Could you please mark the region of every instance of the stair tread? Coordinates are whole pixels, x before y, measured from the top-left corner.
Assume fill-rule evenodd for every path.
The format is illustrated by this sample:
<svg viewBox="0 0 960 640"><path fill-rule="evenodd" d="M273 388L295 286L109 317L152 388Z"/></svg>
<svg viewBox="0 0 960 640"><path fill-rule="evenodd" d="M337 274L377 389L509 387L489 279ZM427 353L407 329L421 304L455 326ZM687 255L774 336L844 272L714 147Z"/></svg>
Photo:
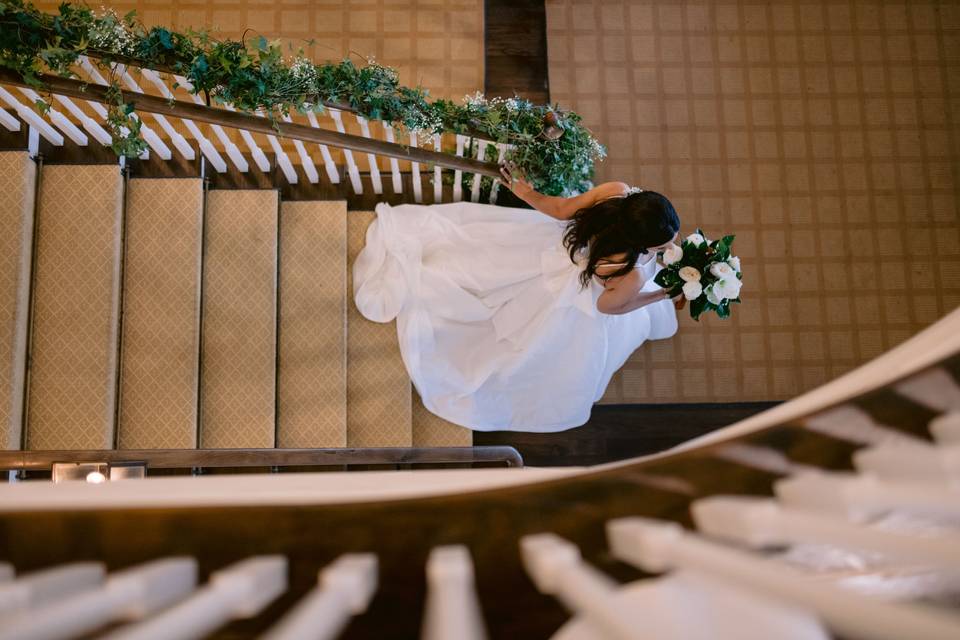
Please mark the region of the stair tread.
<svg viewBox="0 0 960 640"><path fill-rule="evenodd" d="M273 447L275 442L277 246L278 193L274 190L212 190L207 195L203 289L200 446L204 448L242 448Z"/></svg>
<svg viewBox="0 0 960 640"><path fill-rule="evenodd" d="M36 166L26 151L0 152L0 447L7 449L19 449L21 445L26 347L32 247L32 229L34 213Z"/></svg>
<svg viewBox="0 0 960 640"><path fill-rule="evenodd" d="M374 212L352 211L348 213L348 292L350 299L348 306L347 444L351 447L397 447L412 446L412 399L410 382L400 354L395 323L376 323L363 318L353 301L352 265L365 243L366 229L374 218Z"/></svg>
<svg viewBox="0 0 960 640"><path fill-rule="evenodd" d="M347 361L346 324L347 286L347 214L345 201L299 201L282 203L280 216L280 312L277 446L285 448L344 447L347 443Z"/></svg>
<svg viewBox="0 0 960 640"><path fill-rule="evenodd" d="M33 323L26 446L31 449L104 449L113 447L116 394L118 312L119 308L123 179L117 165L50 165L42 169L36 229Z"/></svg>
<svg viewBox="0 0 960 640"><path fill-rule="evenodd" d="M129 180L126 213L120 408L118 426L118 447L126 449L193 448L197 443L197 390L198 386L200 277L203 224L203 184L200 178L134 178Z"/></svg>

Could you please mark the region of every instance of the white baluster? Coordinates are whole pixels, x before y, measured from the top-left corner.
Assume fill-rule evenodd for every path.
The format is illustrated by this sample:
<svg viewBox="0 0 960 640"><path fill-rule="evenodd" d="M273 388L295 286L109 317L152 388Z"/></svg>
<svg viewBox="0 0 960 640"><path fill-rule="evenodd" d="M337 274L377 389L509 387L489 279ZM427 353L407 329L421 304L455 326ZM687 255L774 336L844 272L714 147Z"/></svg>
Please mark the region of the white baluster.
<svg viewBox="0 0 960 640"><path fill-rule="evenodd" d="M395 194L401 194L403 190L398 158L390 157L389 161L391 168L393 190ZM386 140L391 143L395 142L394 132L392 126L386 122L381 122L382 125L385 131Z"/></svg>
<svg viewBox="0 0 960 640"><path fill-rule="evenodd" d="M79 562L60 566L27 574L15 580L0 584L0 616L7 616L34 608L98 585L103 581L105 570L103 564L98 562Z"/></svg>
<svg viewBox="0 0 960 640"><path fill-rule="evenodd" d="M637 630L643 626L643 611L620 607L614 598L618 585L610 578L583 562L578 547L552 533L524 536L520 542L523 564L527 572L540 592L557 597L568 609L588 616L602 627L603 637L626 640L638 637Z"/></svg>
<svg viewBox="0 0 960 640"><path fill-rule="evenodd" d="M173 144L187 160L191 160L195 159L196 155L193 148L189 143L170 123L164 115L153 113L152 116L168 136ZM129 73L124 65L113 63L113 69L119 71L124 82L131 90L142 94L143 90Z"/></svg>
<svg viewBox="0 0 960 640"><path fill-rule="evenodd" d="M319 183L319 176L314 163L301 140L294 139L293 142L301 161L302 165L310 183L315 184ZM292 122L290 115L285 115L283 118L285 122Z"/></svg>
<svg viewBox="0 0 960 640"><path fill-rule="evenodd" d="M866 448L856 451L853 455L854 466L862 473L871 474L883 480L924 483L928 483L960 489L960 444L933 446L925 444L900 445L891 443Z"/></svg>
<svg viewBox="0 0 960 640"><path fill-rule="evenodd" d="M412 161L411 166L412 184L415 202L419 203L423 203L422 186L420 168L420 163ZM412 130L409 134L410 146L413 148L418 148L418 133Z"/></svg>
<svg viewBox="0 0 960 640"><path fill-rule="evenodd" d="M246 173L249 169L249 165L237 146L227 135L222 126L215 124L210 124L211 128L225 149L228 156L241 173ZM266 172L270 169L269 162L248 131L241 130L241 135L261 171ZM176 82L187 91L195 104L206 106L204 101L199 95L192 93L193 85L183 76L175 75Z"/></svg>
<svg viewBox="0 0 960 640"><path fill-rule="evenodd" d="M440 165L434 165L434 203L437 204L441 203L443 198L442 183L442 171ZM442 152L442 141L441 134L435 133L433 136L434 150L438 152Z"/></svg>
<svg viewBox="0 0 960 640"><path fill-rule="evenodd" d="M468 550L462 544L432 549L426 568L428 590L421 637L425 640L482 640L487 637L475 588L473 566Z"/></svg>
<svg viewBox="0 0 960 640"><path fill-rule="evenodd" d="M839 473L811 473L797 475L777 481L774 485L776 495L781 504L842 515L846 519L862 522L875 518L890 511L899 509L924 512L947 518L960 517L960 492L946 488L927 485L888 482L860 475Z"/></svg>
<svg viewBox="0 0 960 640"><path fill-rule="evenodd" d="M701 572L763 596L779 599L815 612L832 629L841 635L872 640L900 640L904 638L931 640L945 640L956 638L960 625L960 615L928 606L906 603L879 601L830 584L778 561L711 542L685 531L676 523L640 518L625 518L607 522L608 541L613 556L645 571L660 572L677 569Z"/></svg>
<svg viewBox="0 0 960 640"><path fill-rule="evenodd" d="M340 180L339 171L326 144L319 144L326 171L331 183L335 184L339 184ZM308 121L313 128L319 128L319 124L313 111L311 110L307 112Z"/></svg>
<svg viewBox="0 0 960 640"><path fill-rule="evenodd" d="M382 194L383 190L382 182L376 156L371 153L367 153L368 162L374 193L378 194ZM361 128L362 135L367 138L371 138L368 122L365 118L357 114L356 119Z"/></svg>
<svg viewBox="0 0 960 640"><path fill-rule="evenodd" d="M497 194L499 189L500 183L499 179L494 179L491 188L489 199L489 204L495 204L497 200ZM500 143L497 144L498 152L498 157L497 162L500 167L503 164L506 151L507 145Z"/></svg>
<svg viewBox="0 0 960 640"><path fill-rule="evenodd" d="M13 619L5 620L0 632L0 640L58 640L85 635L111 622L142 620L170 606L186 597L196 586L196 562L191 558L170 558L147 563L110 575L104 585L56 602L42 609L26 612Z"/></svg>
<svg viewBox="0 0 960 640"><path fill-rule="evenodd" d="M208 583L187 600L142 623L121 628L104 636L104 640L182 640L202 638L231 620L254 617L287 589L287 562L284 556L257 556L237 563L213 574Z"/></svg>
<svg viewBox="0 0 960 640"><path fill-rule="evenodd" d="M295 185L298 181L298 177L295 169L286 153L283 149L277 137L272 134L266 134L266 136L273 152L274 152L278 165L289 183ZM266 119L266 115L260 111L256 111L256 115Z"/></svg>
<svg viewBox="0 0 960 640"><path fill-rule="evenodd" d="M347 169L355 194L362 194L363 190L358 168L355 161L352 151L349 149L342 149L347 165ZM337 131L341 133L345 133L345 129L340 111L336 109L331 108L327 110L334 121Z"/></svg>
<svg viewBox="0 0 960 640"><path fill-rule="evenodd" d="M471 202L479 202L482 180L482 175L479 173L474 173L471 185ZM476 139L478 146L476 158L479 162L485 160L487 142L480 139Z"/></svg>
<svg viewBox="0 0 960 640"><path fill-rule="evenodd" d="M373 554L345 554L319 573L319 585L300 601L293 610L263 636L262 640L333 640L345 627L351 616L359 615L365 611L377 587L377 559Z"/></svg>
<svg viewBox="0 0 960 640"><path fill-rule="evenodd" d="M82 127L102 145L107 146L112 145L112 138L107 130L89 116L81 109L69 98L54 93L53 98L66 108L66 110L80 122Z"/></svg>
<svg viewBox="0 0 960 640"><path fill-rule="evenodd" d="M87 146L88 142L87 136L72 122L56 109L51 106L48 110L46 114L54 124L76 144L80 146ZM35 104L42 98L36 92L28 88L20 87L19 91Z"/></svg>
<svg viewBox="0 0 960 640"><path fill-rule="evenodd" d="M950 412L939 416L930 422L929 427L931 433L937 442L942 445L953 445L960 444L960 412Z"/></svg>
<svg viewBox="0 0 960 640"><path fill-rule="evenodd" d="M16 111L19 117L25 121L41 135L55 146L62 146L64 142L63 136L49 124L32 108L23 104L12 94L4 88L0 86L0 98Z"/></svg>
<svg viewBox="0 0 960 640"><path fill-rule="evenodd" d="M872 551L897 560L930 564L936 567L949 567L960 570L960 536L943 532L936 535L916 536L848 522L833 516L779 505L772 499L741 496L716 496L695 501L690 509L698 529L709 536L733 541L755 549L808 543L834 545L853 550Z"/></svg>
<svg viewBox="0 0 960 640"><path fill-rule="evenodd" d="M179 118L186 127L190 133L198 142L201 151L218 173L223 173L227 171L226 163L218 151L210 142L195 123L191 120L187 118ZM166 99L174 99L174 95L157 73L149 69L141 69L143 76L155 86Z"/></svg>
<svg viewBox="0 0 960 640"><path fill-rule="evenodd" d="M0 109L0 125L12 132L19 132L21 127L19 120L11 115L4 109Z"/></svg>
<svg viewBox="0 0 960 640"><path fill-rule="evenodd" d="M173 154L167 144L134 112L131 117L141 123L140 132L143 139L161 160L170 160ZM85 55L79 58L81 66L90 78L96 83L107 86L107 82L100 72L89 60ZM101 104L94 101L87 101L88 105L96 112L98 116L104 119L108 118L108 110ZM130 131L125 127L121 127L121 134L127 135ZM146 150L140 155L141 160L147 158L148 154Z"/></svg>
<svg viewBox="0 0 960 640"><path fill-rule="evenodd" d="M463 172L459 169L454 169L453 199L456 203L462 200L462 178ZM469 141L469 137L458 134L456 136L456 155L459 157L464 157L465 145Z"/></svg>

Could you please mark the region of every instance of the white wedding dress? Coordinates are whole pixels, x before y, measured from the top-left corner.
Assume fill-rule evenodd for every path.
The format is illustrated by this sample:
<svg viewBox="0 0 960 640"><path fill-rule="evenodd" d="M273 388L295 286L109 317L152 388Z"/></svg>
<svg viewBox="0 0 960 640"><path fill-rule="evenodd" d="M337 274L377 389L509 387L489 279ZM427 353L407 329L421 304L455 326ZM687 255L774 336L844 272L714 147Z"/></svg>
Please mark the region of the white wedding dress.
<svg viewBox="0 0 960 640"><path fill-rule="evenodd" d="M593 403L601 397L613 374L645 340L669 338L677 331L677 316L670 299L621 315L605 315L595 308L602 287L596 280L583 290L578 279L583 267L571 261L561 242L565 223L533 210L461 202L431 206L378 204L376 219L367 230L366 245L353 265L355 301L360 312L371 321L388 322L396 318L400 350L407 370L427 410L449 421L479 431L506 430L550 433L582 425L588 420ZM647 281L643 289L654 289L655 260L651 260L641 268Z"/></svg>

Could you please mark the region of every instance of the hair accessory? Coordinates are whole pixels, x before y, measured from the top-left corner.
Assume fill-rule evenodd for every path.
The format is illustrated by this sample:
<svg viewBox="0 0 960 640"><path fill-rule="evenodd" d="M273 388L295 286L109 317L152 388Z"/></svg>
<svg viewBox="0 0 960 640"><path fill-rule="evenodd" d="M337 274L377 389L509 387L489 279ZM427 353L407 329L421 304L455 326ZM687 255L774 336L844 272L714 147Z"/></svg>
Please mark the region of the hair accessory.
<svg viewBox="0 0 960 640"><path fill-rule="evenodd" d="M629 187L626 193L626 197L634 194L643 192L644 190L642 188L636 187Z"/></svg>

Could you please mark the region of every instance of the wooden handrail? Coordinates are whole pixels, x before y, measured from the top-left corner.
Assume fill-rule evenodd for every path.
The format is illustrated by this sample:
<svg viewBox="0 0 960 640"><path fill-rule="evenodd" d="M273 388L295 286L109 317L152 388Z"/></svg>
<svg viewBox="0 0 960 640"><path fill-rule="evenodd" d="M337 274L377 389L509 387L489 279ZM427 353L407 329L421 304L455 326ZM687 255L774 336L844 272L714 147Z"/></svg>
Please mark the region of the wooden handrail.
<svg viewBox="0 0 960 640"><path fill-rule="evenodd" d="M407 146L299 124L279 121L274 124L262 117L129 91L121 90L124 101L131 104L136 111L165 115L282 137L431 165L494 177L500 177L499 166L495 163L485 162L421 148ZM54 76L42 76L46 91L64 96L110 104L107 86ZM37 89L27 83L20 74L8 69L0 69L0 83Z"/></svg>
<svg viewBox="0 0 960 640"><path fill-rule="evenodd" d="M396 464L459 464L501 462L510 467L523 467L523 460L516 448L509 446L480 446L476 447L379 448L261 449L165 449L0 451L0 470L49 470L54 463L99 462L111 463L124 462L145 462L148 468L241 467L261 467Z"/></svg>

